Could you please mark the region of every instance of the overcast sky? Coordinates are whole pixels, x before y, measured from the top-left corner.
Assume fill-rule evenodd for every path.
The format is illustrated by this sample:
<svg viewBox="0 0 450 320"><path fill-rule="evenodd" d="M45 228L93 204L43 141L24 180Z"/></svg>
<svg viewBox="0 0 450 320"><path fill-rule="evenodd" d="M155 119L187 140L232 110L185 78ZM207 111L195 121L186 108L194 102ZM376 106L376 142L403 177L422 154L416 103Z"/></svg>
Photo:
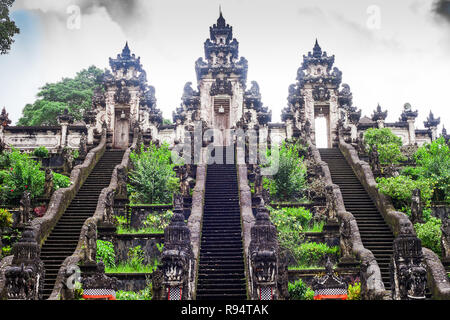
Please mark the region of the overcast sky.
<svg viewBox="0 0 450 320"><path fill-rule="evenodd" d="M34 102L39 88L47 82L55 82L64 77L73 77L77 71L92 65L102 68L108 67L108 58L117 56L127 40L131 49L141 60L148 76L149 84L155 86L158 105L166 118L171 118L172 111L179 106L184 84L188 81L196 83L194 64L198 57L204 56L203 43L209 35L209 27L217 21L220 3L226 22L233 26L234 35L240 43L240 54L249 60L248 81L257 80L260 86L264 104L273 109L273 122L280 121L281 110L287 103L288 86L295 81L296 73L302 62L302 55L312 50L316 37L325 52L336 55L335 64L343 73L343 82L350 85L354 98L354 104L363 110L363 115L370 116L378 103L389 111L387 121L397 121L405 101L420 111L417 127L421 128L430 110L445 123L450 130L450 81L450 8L449 1L417 0L386 1L344 0L313 1L285 0L192 0L188 1L158 0L15 0L12 16L21 30L9 54L0 56L0 106L6 106L12 120L17 121L25 104ZM76 15L78 7L82 15Z"/></svg>

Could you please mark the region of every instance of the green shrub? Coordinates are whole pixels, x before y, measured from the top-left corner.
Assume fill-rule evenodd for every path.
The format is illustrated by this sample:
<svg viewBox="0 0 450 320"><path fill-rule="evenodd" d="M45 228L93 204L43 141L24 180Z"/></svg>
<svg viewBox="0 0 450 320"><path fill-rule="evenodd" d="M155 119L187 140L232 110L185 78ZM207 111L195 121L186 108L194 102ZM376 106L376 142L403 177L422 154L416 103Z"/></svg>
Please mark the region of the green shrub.
<svg viewBox="0 0 450 320"><path fill-rule="evenodd" d="M151 285L146 288L145 289L138 292L128 291L117 291L116 294L116 300L152 300L152 292Z"/></svg>
<svg viewBox="0 0 450 320"><path fill-rule="evenodd" d="M399 147L402 145L402 141L400 137L396 136L389 128L370 128L364 133L364 138L365 144L372 148L375 144L378 148L379 145L391 144L392 143L398 145Z"/></svg>
<svg viewBox="0 0 450 320"><path fill-rule="evenodd" d="M403 156L400 147L402 146L402 142L401 138L392 133L391 129L387 128L376 129L374 128L370 128L365 132L364 137L365 144L368 146L369 151L373 150L376 145L379 156L380 163L385 164L394 164L407 159Z"/></svg>
<svg viewBox="0 0 450 320"><path fill-rule="evenodd" d="M129 174L130 183L128 187L130 194L130 198L131 204L139 203L143 204L172 203L172 193L179 189L178 180L174 171L175 164L171 162L171 152L167 144L164 144L159 148L152 144L146 150L142 144L140 153L133 152L130 156L134 168Z"/></svg>
<svg viewBox="0 0 450 320"><path fill-rule="evenodd" d="M434 200L441 201L446 201L450 204L450 149L443 137L442 137L429 144L426 144L418 149L414 157L417 165L415 172L417 176L427 178L435 181L436 189L433 196Z"/></svg>
<svg viewBox="0 0 450 320"><path fill-rule="evenodd" d="M295 247L293 251L298 264L303 265L318 265L325 260L326 255L332 255L337 256L339 253L339 247L335 246L331 247L324 243L306 242L296 247Z"/></svg>
<svg viewBox="0 0 450 320"><path fill-rule="evenodd" d="M274 224L277 229L278 235L278 240L281 247L287 250L293 254L293 248L297 247L303 239L303 233L302 235L303 228L301 222L297 219L295 215L287 215L285 209L277 210L270 208L271 212L270 214L272 223Z"/></svg>
<svg viewBox="0 0 450 320"><path fill-rule="evenodd" d="M433 251L440 257L442 253L441 248L441 239L442 233L441 229L442 221L439 219L431 216L427 223L421 224L415 224L414 227L416 231L418 238L421 239L423 246Z"/></svg>
<svg viewBox="0 0 450 320"><path fill-rule="evenodd" d="M290 300L313 300L314 296L314 291L310 288L300 279L299 279L292 283L293 282L288 283L288 287L289 297Z"/></svg>
<svg viewBox="0 0 450 320"><path fill-rule="evenodd" d="M141 247L142 246L135 246L137 247L130 248L128 252L128 261L131 267L136 268L136 269L143 265L143 262L145 258L145 255Z"/></svg>
<svg viewBox="0 0 450 320"><path fill-rule="evenodd" d="M0 168L2 169L9 168L10 166L9 156L9 152L7 151L3 151L3 153L0 153Z"/></svg>
<svg viewBox="0 0 450 320"><path fill-rule="evenodd" d="M110 242L101 240L97 240L97 254L96 258L98 263L101 259L102 260L105 266L105 268L113 268L116 266L115 261L116 255L115 257L114 245Z"/></svg>
<svg viewBox="0 0 450 320"><path fill-rule="evenodd" d="M53 179L55 190L57 190L61 188L67 188L71 185L71 181L70 178L64 175L57 173L53 173Z"/></svg>
<svg viewBox="0 0 450 320"><path fill-rule="evenodd" d="M35 156L39 158L47 158L49 154L49 152L47 148L43 146L39 146L41 147L36 148L33 153L34 155Z"/></svg>
<svg viewBox="0 0 450 320"><path fill-rule="evenodd" d="M407 176L401 175L396 177L384 178L377 178L377 187L380 192L391 197L394 202L394 206L398 209L406 212L407 208L409 208L411 203L412 191L417 188L421 190L421 199L425 207L430 206L431 198L433 193L434 183L431 179L426 179L414 180Z"/></svg>
<svg viewBox="0 0 450 320"><path fill-rule="evenodd" d="M30 191L32 199L42 195L45 181L45 173L40 170L40 164L30 158L28 154L13 150L9 155L9 162L10 166L7 170L3 170L0 176L0 183L3 187L0 189L2 201L20 199L25 191Z"/></svg>
<svg viewBox="0 0 450 320"><path fill-rule="evenodd" d="M287 143L283 143L278 152L278 157L274 154L268 154L268 163L266 166L278 167L278 171L274 175L269 178L265 177L263 181L265 187L270 189L271 196L278 200L288 200L295 199L301 196L302 193L306 187L306 166L303 161L303 158L299 157L299 145L288 145Z"/></svg>
<svg viewBox="0 0 450 320"><path fill-rule="evenodd" d="M347 300L361 300L361 284L360 282L356 282L352 285L353 284L349 284L348 289L348 296Z"/></svg>
<svg viewBox="0 0 450 320"><path fill-rule="evenodd" d="M6 209L2 208L0 208L0 232L7 228L10 228L12 225L13 221L13 217L11 213Z"/></svg>
<svg viewBox="0 0 450 320"><path fill-rule="evenodd" d="M148 215L143 223L145 229L153 231L150 233L163 232L164 230L169 224L173 216L173 212L170 210L168 210L164 212L159 212L157 211L153 212Z"/></svg>
<svg viewBox="0 0 450 320"><path fill-rule="evenodd" d="M5 246L1 248L1 253L2 257L6 257L10 255L12 250L12 247L10 246Z"/></svg>

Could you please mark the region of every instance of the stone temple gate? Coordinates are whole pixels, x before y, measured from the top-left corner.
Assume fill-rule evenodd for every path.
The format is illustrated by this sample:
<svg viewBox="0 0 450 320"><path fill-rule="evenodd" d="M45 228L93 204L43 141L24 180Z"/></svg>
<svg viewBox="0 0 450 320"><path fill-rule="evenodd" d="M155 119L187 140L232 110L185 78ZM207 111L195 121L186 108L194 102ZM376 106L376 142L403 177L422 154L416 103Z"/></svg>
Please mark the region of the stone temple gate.
<svg viewBox="0 0 450 320"><path fill-rule="evenodd" d="M46 146L53 154L65 147L78 149L85 133L88 146L94 144L94 138L106 127L108 134L108 146L117 149L126 149L130 144L134 129L139 128L145 140L166 142L171 146L185 142L186 137L193 134L196 126L200 126L203 134L208 129L214 129L221 134L214 135L214 145L229 145L234 137L229 130L243 129L257 132L259 141L279 142L299 135L303 130L309 133L314 140L316 136L316 118L326 118L327 147L335 146L339 130L344 130L353 141L367 128L388 127L403 140L403 144L422 144L437 138L437 126L440 120L431 113L425 124L426 129L415 129L415 120L418 114L407 103L398 122L384 123L388 113L378 106L371 117L361 117L361 111L354 106L350 86L342 83L342 72L334 65L335 57L322 50L317 40L312 51L303 56L303 61L297 73L297 82L289 86L288 105L282 112L282 123L271 123L272 113L262 102L258 83L254 81L247 87L248 61L239 55L239 43L233 36L233 29L220 13L217 23L210 27L210 36L204 43L205 58L199 58L195 63L197 82L196 89L190 81L185 85L180 105L173 113L173 125L163 122L162 112L156 107L155 88L147 84L147 75L141 64L140 57L133 55L127 43L120 54L109 60L110 69L103 74L103 87L94 93L91 110L85 110L84 121L74 123L66 113L60 116L60 126L48 127L12 127L8 122L0 127L0 139L7 145L23 150L31 150L39 146ZM2 117L8 116L5 110Z"/></svg>

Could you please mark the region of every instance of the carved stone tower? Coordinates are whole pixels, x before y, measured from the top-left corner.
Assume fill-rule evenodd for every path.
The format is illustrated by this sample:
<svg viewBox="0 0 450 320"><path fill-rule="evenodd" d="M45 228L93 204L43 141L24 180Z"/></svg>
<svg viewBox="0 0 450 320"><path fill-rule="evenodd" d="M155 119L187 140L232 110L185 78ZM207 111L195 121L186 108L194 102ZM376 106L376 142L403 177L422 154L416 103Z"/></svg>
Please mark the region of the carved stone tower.
<svg viewBox="0 0 450 320"><path fill-rule="evenodd" d="M243 57L239 57L239 43L233 36L233 31L231 26L227 24L221 11L217 23L210 27L210 38L206 40L204 46L206 62L200 57L196 62L195 66L198 84L198 92L191 88L192 83L187 83L184 89L181 106L173 116L174 121L177 125L177 138L182 140L184 130L191 131L195 121L202 121L204 127L217 129L221 131L223 145L228 145L231 141L227 130L235 128L243 121L249 124L267 124L271 117L267 107L262 106L258 83L252 82L252 89L246 93L247 72L248 66L247 60Z"/></svg>
<svg viewBox="0 0 450 320"><path fill-rule="evenodd" d="M355 123L358 122L360 115L352 105L352 96L349 85L342 84L343 89L339 91L342 79L342 73L338 68L333 67L335 56L329 56L320 48L317 39L313 51L303 56L303 62L301 66L298 70L297 83L289 86L288 107L283 110L282 120L286 122L287 136L289 137L298 135L300 131L306 128L310 128L312 140L316 139L315 120L318 117L325 117L327 124L327 129L328 147L331 147L338 134L338 126L340 122L351 129L356 139L356 128Z"/></svg>
<svg viewBox="0 0 450 320"><path fill-rule="evenodd" d="M109 62L112 72L109 71L105 72L103 81L104 87L104 92L100 91L95 93L93 101L93 108L96 114L96 128L100 131L103 124L106 124L108 132L112 135L112 139L111 143L113 148L124 149L128 148L130 141L129 135L136 126L145 131L157 132L157 128L162 122L162 114L156 107L155 88L147 85L147 76L140 62L140 57L136 58L135 54L132 54L127 43L123 49L121 54L118 54L116 59L110 58Z"/></svg>

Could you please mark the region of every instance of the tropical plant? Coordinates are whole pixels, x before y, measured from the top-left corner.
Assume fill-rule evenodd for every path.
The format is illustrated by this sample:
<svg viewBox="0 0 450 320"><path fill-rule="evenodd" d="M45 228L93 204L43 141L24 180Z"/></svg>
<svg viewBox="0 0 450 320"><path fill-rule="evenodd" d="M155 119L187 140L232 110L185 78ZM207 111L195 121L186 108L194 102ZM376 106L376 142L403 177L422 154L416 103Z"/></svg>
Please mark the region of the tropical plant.
<svg viewBox="0 0 450 320"><path fill-rule="evenodd" d="M61 188L66 188L70 186L71 185L71 181L70 178L64 175L57 173L53 173L53 179L55 191Z"/></svg>
<svg viewBox="0 0 450 320"><path fill-rule="evenodd" d="M131 267L135 268L139 268L143 263L145 259L145 255L143 250L142 250L141 246L137 246L129 249L128 254L128 261Z"/></svg>
<svg viewBox="0 0 450 320"><path fill-rule="evenodd" d="M300 279L299 279L294 282L289 282L288 285L289 299L292 300L313 300L314 296L314 291L310 288Z"/></svg>
<svg viewBox="0 0 450 320"><path fill-rule="evenodd" d="M348 289L348 295L347 300L361 300L361 284L360 282L356 282L352 284L349 284Z"/></svg>
<svg viewBox="0 0 450 320"><path fill-rule="evenodd" d="M267 157L268 161L265 167L270 166L274 168L278 168L277 172L270 177L265 177L263 181L265 187L269 189L272 197L279 200L289 200L297 198L301 196L306 187L306 166L299 154L300 149L299 145L290 145L285 142L280 147L279 151L274 153L268 152Z"/></svg>
<svg viewBox="0 0 450 320"><path fill-rule="evenodd" d="M298 264L303 265L319 265L325 261L326 256L333 256L337 257L339 253L339 247L335 246L331 247L324 243L309 242L305 242L296 247L293 248L294 255L296 259Z"/></svg>
<svg viewBox="0 0 450 320"><path fill-rule="evenodd" d="M160 148L155 145L152 142L146 150L142 144L139 153L133 152L130 156L134 168L129 174L130 183L128 186L131 204L143 203L145 204L168 203L172 203L172 195L178 188L178 180L174 171L175 164L171 162L171 152L167 144L163 144Z"/></svg>
<svg viewBox="0 0 450 320"><path fill-rule="evenodd" d="M442 232L441 228L442 222L440 219L434 217L430 217L426 223L422 224L418 223L414 225L415 230L418 237L422 242L422 245L436 253L440 257L442 253L441 248L441 240Z"/></svg>
<svg viewBox="0 0 450 320"><path fill-rule="evenodd" d="M378 152L379 156L380 163L385 164L394 164L407 159L402 155L400 147L402 146L402 142L401 138L392 133L391 129L387 128L370 128L365 132L364 136L364 140L370 151L376 147Z"/></svg>
<svg viewBox="0 0 450 320"><path fill-rule="evenodd" d="M114 249L114 245L110 242L109 241L97 240L97 246L96 259L98 263L101 259L102 260L105 266L105 268L114 268L116 265L115 261L116 257Z"/></svg>
<svg viewBox="0 0 450 320"><path fill-rule="evenodd" d="M450 149L443 137L441 137L429 144L426 144L418 149L414 157L417 165L413 173L420 179L421 177L430 179L434 181L436 186L433 198L438 201L446 200L450 204Z"/></svg>
<svg viewBox="0 0 450 320"><path fill-rule="evenodd" d="M0 231L1 233L4 229L9 228L12 226L13 221L13 217L11 213L11 212L6 209L2 208L0 208Z"/></svg>
<svg viewBox="0 0 450 320"><path fill-rule="evenodd" d="M151 230L152 230L152 234L153 233L163 232L164 230L169 224L173 216L173 212L170 210L169 210L161 212L155 211L149 214L143 222L144 228Z"/></svg>
<svg viewBox="0 0 450 320"><path fill-rule="evenodd" d="M39 158L47 158L49 154L49 152L47 148L43 146L41 146L37 148L33 151L34 156L38 157Z"/></svg>
<svg viewBox="0 0 450 320"><path fill-rule="evenodd" d="M9 199L10 200L20 198L25 191L31 192L31 196L33 199L42 195L45 181L45 173L40 170L40 164L32 159L31 159L29 155L25 153L21 153L17 150L13 149L11 153L9 153L9 160L10 168L6 170L2 170L0 173L0 183L2 186L1 190L2 195L1 196L3 200Z"/></svg>
<svg viewBox="0 0 450 320"><path fill-rule="evenodd" d="M377 178L377 187L380 192L391 197L396 208L405 212L407 211L411 204L412 191L415 189L421 189L421 199L426 207L430 205L435 183L433 180L424 178L419 180L414 180L408 176L402 175L398 175L400 176L385 178Z"/></svg>

